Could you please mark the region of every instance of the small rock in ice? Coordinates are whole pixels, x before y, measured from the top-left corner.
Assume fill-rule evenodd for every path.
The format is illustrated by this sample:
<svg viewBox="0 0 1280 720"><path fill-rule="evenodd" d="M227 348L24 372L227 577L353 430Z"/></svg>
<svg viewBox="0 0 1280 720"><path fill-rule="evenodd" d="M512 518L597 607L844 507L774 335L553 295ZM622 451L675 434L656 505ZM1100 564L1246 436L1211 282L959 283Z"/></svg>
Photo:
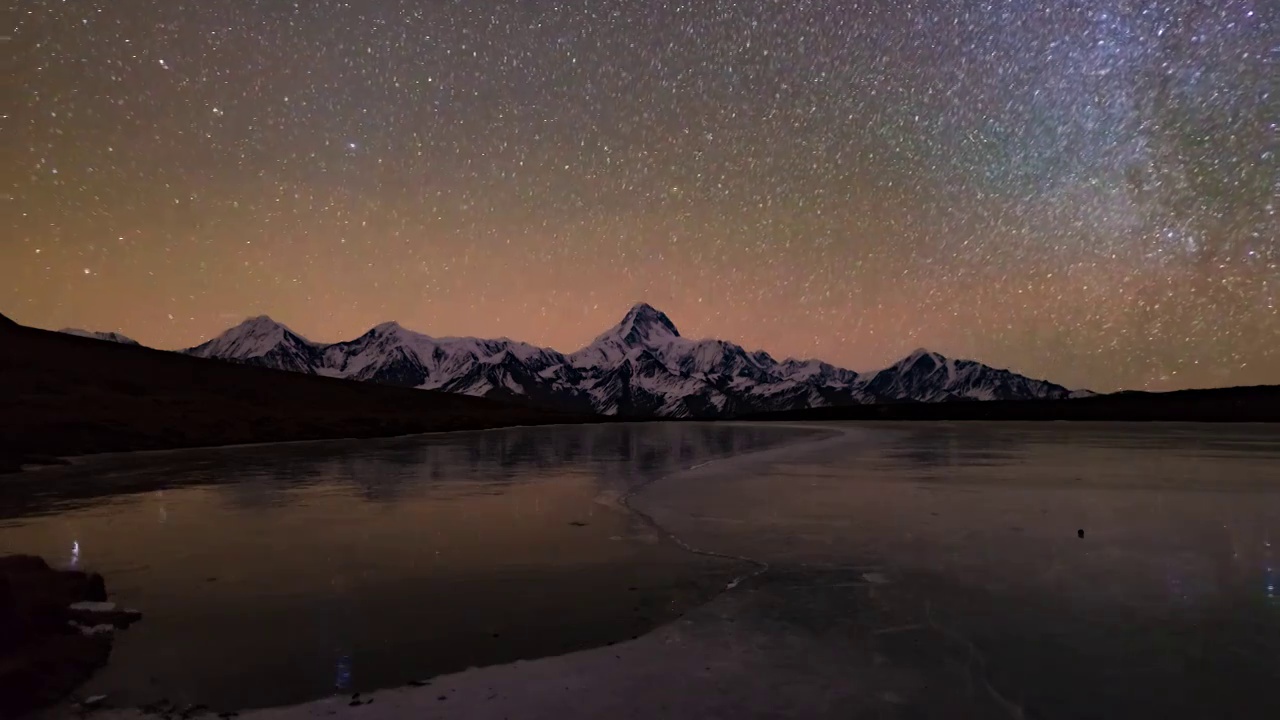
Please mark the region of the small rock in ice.
<svg viewBox="0 0 1280 720"><path fill-rule="evenodd" d="M868 572L861 575L866 582L874 584L888 584L890 581L888 577L882 573L878 572Z"/></svg>
<svg viewBox="0 0 1280 720"><path fill-rule="evenodd" d="M93 707L102 703L107 697L106 695L101 694L90 696L82 700L79 704L82 707Z"/></svg>

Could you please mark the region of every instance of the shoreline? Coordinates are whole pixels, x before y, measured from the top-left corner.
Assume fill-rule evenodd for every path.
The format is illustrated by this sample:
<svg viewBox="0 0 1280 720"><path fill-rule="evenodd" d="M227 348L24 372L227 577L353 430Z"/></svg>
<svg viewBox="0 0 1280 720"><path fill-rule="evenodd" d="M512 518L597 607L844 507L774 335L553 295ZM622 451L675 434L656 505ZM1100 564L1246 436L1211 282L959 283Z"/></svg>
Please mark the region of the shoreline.
<svg viewBox="0 0 1280 720"><path fill-rule="evenodd" d="M39 456L38 460L21 465L15 470L4 470L4 464L0 461L0 475L36 472L49 468L68 467L81 467L92 462L126 457L162 457L178 453L190 452L303 446L322 443L394 440L468 433L481 433L517 429L570 427L584 425L610 424L604 421L586 421L582 422L552 422L544 424L525 424L499 425L383 435L359 436L341 436L288 440L277 440L224 444L183 446L134 450L120 450L53 456Z"/></svg>
<svg viewBox="0 0 1280 720"><path fill-rule="evenodd" d="M1131 391L1060 400L1005 400L918 402L832 406L763 413L744 413L735 419L764 422L871 421L902 422L1043 422L1164 423L1179 422L1217 424L1280 424L1280 386L1269 385L1155 392Z"/></svg>
<svg viewBox="0 0 1280 720"><path fill-rule="evenodd" d="M0 476L33 473L52 468L79 467L95 461L129 456L158 457L181 452L301 446L323 443L388 440L545 427L550 428L599 425L664 423L729 424L763 427L784 427L828 432L840 425L887 424L906 427L917 424L990 424L1023 423L1048 424L1053 423L1155 426L1178 425L1222 425L1274 427L1280 419L1254 419L1232 420L1166 418L1153 419L1099 418L941 417L901 417L890 413L876 414L888 406L871 405L821 408L715 419L617 418L608 416L578 421L552 421L544 423L484 424L470 427L385 434L343 435L221 444L180 445L51 455L45 454L17 455L0 452Z"/></svg>
<svg viewBox="0 0 1280 720"><path fill-rule="evenodd" d="M37 472L51 468L81 466L91 461L128 456L157 456L190 451L249 449L276 446L298 446L322 443L404 439L466 433L478 433L527 428L593 425L668 423L734 424L764 427L790 427L816 430L832 428L836 424L888 423L905 426L936 423L949 424L1061 423L1119 425L1226 425L1272 427L1280 422L1280 405L1275 410L1276 417L1234 419L1166 417L1066 417L1000 416L969 412L951 413L947 409L930 404L906 406L899 410L883 405L829 407L713 419L647 418L619 418L607 416L581 420L556 419L546 422L484 423L447 429L363 434L335 434L301 438L206 444L188 444L56 454L7 452L0 447L0 476Z"/></svg>
<svg viewBox="0 0 1280 720"><path fill-rule="evenodd" d="M0 476L36 472L50 468L82 466L93 461L129 456L158 457L183 452L301 446L335 442L352 442L403 439L469 433L481 433L517 429L567 427L588 425L628 423L632 420L591 419L579 421L556 420L544 423L519 422L510 424L498 423L443 429L383 434L345 435L209 444L182 445L60 454L56 455L6 453L0 448ZM636 423L649 422L636 419Z"/></svg>
<svg viewBox="0 0 1280 720"><path fill-rule="evenodd" d="M176 453L316 445L321 443L396 440L461 434L499 432L508 430L542 428L558 428L601 425L651 424L664 422L698 424L730 424L766 428L788 428L830 433L833 426L818 424L825 421L763 421L756 419L719 419L614 418L609 415L600 418L580 421L555 421L544 423L501 424L383 435L344 436L220 444L182 446L128 450L116 450L76 454L30 456L27 463L18 465L15 469L6 469L5 456L0 453L0 476L40 472L52 468L82 467L93 462L128 457L162 457ZM706 461L712 463L740 456L730 455ZM685 473L697 467L681 470ZM776 449L768 448L754 453Z"/></svg>

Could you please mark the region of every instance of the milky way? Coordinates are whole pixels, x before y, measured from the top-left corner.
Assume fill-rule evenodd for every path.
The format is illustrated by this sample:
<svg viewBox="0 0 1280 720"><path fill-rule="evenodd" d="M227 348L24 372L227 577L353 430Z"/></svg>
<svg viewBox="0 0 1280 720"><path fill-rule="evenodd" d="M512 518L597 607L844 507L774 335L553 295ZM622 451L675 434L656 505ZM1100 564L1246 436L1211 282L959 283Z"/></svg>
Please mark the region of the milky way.
<svg viewBox="0 0 1280 720"><path fill-rule="evenodd" d="M1097 390L1280 382L1280 219L1276 215L1280 56L1280 3L1244 0L935 2L582 0L576 2L119 0L21 1L8 37L3 132L4 239L0 243L0 311L28 325L118 330L159 348L194 345L246 316L266 313L320 342L347 339L386 319L434 335L504 336L575 350L642 299L668 312L685 335L721 337L777 355L820 358L857 369L881 366L919 346Z"/></svg>

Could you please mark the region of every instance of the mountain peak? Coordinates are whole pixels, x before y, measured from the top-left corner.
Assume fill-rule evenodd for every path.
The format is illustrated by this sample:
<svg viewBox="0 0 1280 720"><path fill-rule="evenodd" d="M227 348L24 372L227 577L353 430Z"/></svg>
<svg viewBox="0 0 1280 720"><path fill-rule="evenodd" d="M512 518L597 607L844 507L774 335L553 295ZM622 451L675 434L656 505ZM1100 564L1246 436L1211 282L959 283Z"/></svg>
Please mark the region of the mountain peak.
<svg viewBox="0 0 1280 720"><path fill-rule="evenodd" d="M681 336L668 315L642 302L632 306L619 323L599 336L589 345L569 357L575 366L611 364L622 360L632 349L641 348L652 349L667 345Z"/></svg>
<svg viewBox="0 0 1280 720"><path fill-rule="evenodd" d="M224 332L224 336L233 334L242 336L247 335L260 336L269 334L278 335L286 332L296 334L288 327L264 314L247 318L240 323Z"/></svg>
<svg viewBox="0 0 1280 720"><path fill-rule="evenodd" d="M378 324L371 330L383 334L385 334L398 332L405 329L397 321L389 321Z"/></svg>
<svg viewBox="0 0 1280 720"><path fill-rule="evenodd" d="M918 347L900 361L898 365L902 367L907 367L912 365L921 359L926 357L931 359L936 363L946 360L946 358L940 354L923 347Z"/></svg>
<svg viewBox="0 0 1280 720"><path fill-rule="evenodd" d="M190 354L202 357L214 357L243 359L264 355L282 343L306 346L313 345L309 341L266 315L250 317L211 340L187 351Z"/></svg>
<svg viewBox="0 0 1280 720"><path fill-rule="evenodd" d="M254 327L284 327L267 315L262 314L255 316L249 317L240 323L241 327L251 326Z"/></svg>
<svg viewBox="0 0 1280 720"><path fill-rule="evenodd" d="M651 305L645 302L637 302L631 306L631 307L628 311L629 314L634 313L661 313Z"/></svg>
<svg viewBox="0 0 1280 720"><path fill-rule="evenodd" d="M677 337L681 336L675 325L665 313L644 302L640 302L630 308L618 326L619 335L625 336L634 331L638 331L646 337L657 334Z"/></svg>

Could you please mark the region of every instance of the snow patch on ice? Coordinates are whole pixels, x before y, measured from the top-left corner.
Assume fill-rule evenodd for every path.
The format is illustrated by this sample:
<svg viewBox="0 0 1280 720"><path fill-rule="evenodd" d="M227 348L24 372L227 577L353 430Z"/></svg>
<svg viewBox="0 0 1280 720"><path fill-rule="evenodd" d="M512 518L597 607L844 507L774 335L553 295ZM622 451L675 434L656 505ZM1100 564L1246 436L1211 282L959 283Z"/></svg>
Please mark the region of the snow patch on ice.
<svg viewBox="0 0 1280 720"><path fill-rule="evenodd" d="M72 610L88 612L105 613L116 612L118 608L116 603L107 602L83 601L74 603L67 607Z"/></svg>

